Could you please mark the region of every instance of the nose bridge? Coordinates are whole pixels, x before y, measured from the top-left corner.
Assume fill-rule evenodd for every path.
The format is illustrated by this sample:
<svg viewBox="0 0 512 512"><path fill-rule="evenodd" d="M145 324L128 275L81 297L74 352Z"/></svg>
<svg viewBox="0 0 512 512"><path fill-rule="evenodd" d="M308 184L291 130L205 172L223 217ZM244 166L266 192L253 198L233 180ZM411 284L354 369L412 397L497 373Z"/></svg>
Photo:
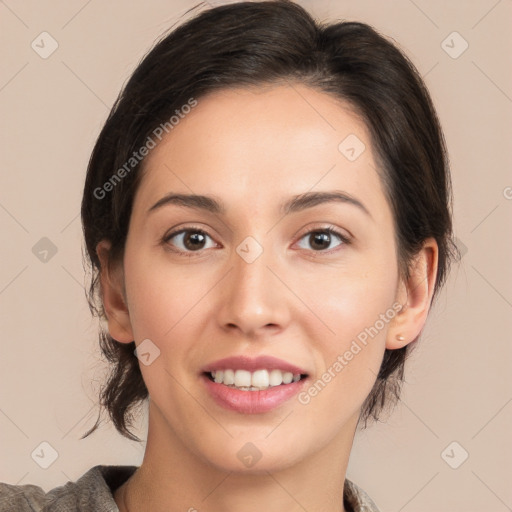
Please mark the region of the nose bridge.
<svg viewBox="0 0 512 512"><path fill-rule="evenodd" d="M231 269L226 287L220 321L225 326L236 326L246 334L253 334L264 328L271 328L283 327L288 320L287 302L282 285L270 269L274 267L277 260L276 256L272 251L270 241L264 246L252 237L247 237L234 249L230 263Z"/></svg>

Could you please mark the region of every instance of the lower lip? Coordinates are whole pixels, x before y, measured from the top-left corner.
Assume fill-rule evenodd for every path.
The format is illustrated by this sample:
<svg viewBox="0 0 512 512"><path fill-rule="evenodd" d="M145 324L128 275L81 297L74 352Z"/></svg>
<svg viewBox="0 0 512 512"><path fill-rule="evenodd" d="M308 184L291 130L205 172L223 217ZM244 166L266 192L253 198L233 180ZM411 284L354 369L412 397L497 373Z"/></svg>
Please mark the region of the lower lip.
<svg viewBox="0 0 512 512"><path fill-rule="evenodd" d="M203 374L202 378L205 383L207 389L217 403L224 408L241 413L248 414L254 414L268 412L278 407L298 393L304 385L307 378L288 384L271 387L267 389L258 391L245 391L230 387L213 381Z"/></svg>

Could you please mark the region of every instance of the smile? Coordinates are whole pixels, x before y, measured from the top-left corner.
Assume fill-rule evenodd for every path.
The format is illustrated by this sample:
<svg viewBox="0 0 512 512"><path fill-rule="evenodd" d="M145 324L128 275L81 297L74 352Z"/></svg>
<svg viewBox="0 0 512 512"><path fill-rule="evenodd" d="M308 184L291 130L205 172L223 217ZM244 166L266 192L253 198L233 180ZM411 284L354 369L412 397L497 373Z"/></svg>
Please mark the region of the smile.
<svg viewBox="0 0 512 512"><path fill-rule="evenodd" d="M242 370L228 370L202 373L201 380L204 384L207 395L215 403L224 409L243 414L258 414L268 412L290 403L291 399L305 388L310 379L304 374L294 374L277 370L257 370L253 372ZM254 377L256 383L264 384L268 378L268 386L252 386ZM227 371L227 381L234 380L233 384L224 384ZM242 385L249 382L251 378L251 385ZM239 386L236 385L238 373L238 379ZM222 382L216 382L222 378ZM275 384L280 380L280 384Z"/></svg>
<svg viewBox="0 0 512 512"><path fill-rule="evenodd" d="M268 369L261 369L251 372L247 370L239 369L235 370L231 369L215 370L207 373L213 382L244 391L258 391L265 390L271 387L284 385L301 380L301 374L294 374L290 372L278 369L266 370Z"/></svg>

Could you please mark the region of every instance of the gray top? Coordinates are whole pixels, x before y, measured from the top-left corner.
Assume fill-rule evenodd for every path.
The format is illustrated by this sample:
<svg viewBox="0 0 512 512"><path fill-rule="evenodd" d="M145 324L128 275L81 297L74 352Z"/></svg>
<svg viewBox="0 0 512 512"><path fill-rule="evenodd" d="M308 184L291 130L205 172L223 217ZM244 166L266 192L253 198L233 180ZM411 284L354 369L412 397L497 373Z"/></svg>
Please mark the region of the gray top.
<svg viewBox="0 0 512 512"><path fill-rule="evenodd" d="M118 512L119 510L113 498L113 492L127 480L136 470L137 466L115 466L97 465L90 469L75 482L68 482L45 493L42 488L32 484L20 485L15 485L0 483L0 512ZM344 489L344 506L348 512L379 512L378 508L365 492L346 478Z"/></svg>

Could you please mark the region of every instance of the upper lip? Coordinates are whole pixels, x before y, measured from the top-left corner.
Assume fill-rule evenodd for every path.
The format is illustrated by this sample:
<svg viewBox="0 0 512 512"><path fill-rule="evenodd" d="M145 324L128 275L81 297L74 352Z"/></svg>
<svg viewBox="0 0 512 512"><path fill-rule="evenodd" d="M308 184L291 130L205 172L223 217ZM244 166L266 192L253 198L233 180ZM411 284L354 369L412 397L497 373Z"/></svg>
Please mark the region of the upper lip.
<svg viewBox="0 0 512 512"><path fill-rule="evenodd" d="M257 370L264 369L270 370L277 369L294 374L308 374L305 370L297 366L272 356L262 355L257 357L239 356L233 356L224 358L208 364L201 370L204 372L211 372L217 370L233 369L234 370L241 369L253 372Z"/></svg>

